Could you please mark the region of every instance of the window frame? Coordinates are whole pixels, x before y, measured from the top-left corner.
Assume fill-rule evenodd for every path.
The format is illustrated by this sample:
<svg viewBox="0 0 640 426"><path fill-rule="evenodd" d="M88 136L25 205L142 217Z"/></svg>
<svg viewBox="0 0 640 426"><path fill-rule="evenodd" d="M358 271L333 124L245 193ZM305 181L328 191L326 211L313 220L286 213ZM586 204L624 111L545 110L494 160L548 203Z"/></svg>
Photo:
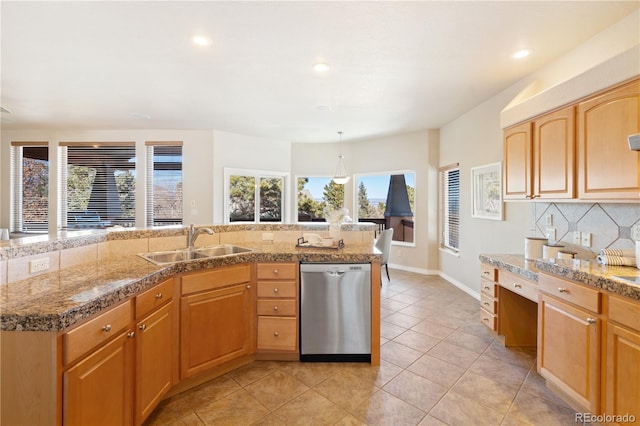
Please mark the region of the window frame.
<svg viewBox="0 0 640 426"><path fill-rule="evenodd" d="M10 144L10 195L11 199L9 209L10 225L9 223L10 232L15 232L39 234L43 234L48 233L51 220L50 207L50 198L51 159L48 153L49 145L49 141L12 141ZM23 163L24 155L23 151L25 147L42 148L47 148L47 210L46 221L42 227L30 229L24 227L24 210L23 206L24 198L24 192Z"/></svg>
<svg viewBox="0 0 640 426"><path fill-rule="evenodd" d="M154 183L155 159L155 147L181 147L181 155L182 159L180 165L180 181L184 186L184 153L182 141L146 141L145 144L146 163L145 168L145 185L146 189L145 200L145 225L149 227L157 227L183 225L185 212L184 197L184 192L181 200L182 206L181 210L180 223L178 224L173 223L169 224L154 224L155 219L154 215L155 211Z"/></svg>
<svg viewBox="0 0 640 426"><path fill-rule="evenodd" d="M223 210L224 218L224 224L280 224L287 223L287 195L289 191L290 172L267 171L263 170L234 168L224 167L224 206ZM255 221L235 221L231 222L229 217L230 211L229 207L230 203L230 192L229 188L231 176L240 176L253 177L257 180L254 187L256 204L254 205ZM260 189L259 180L263 178L279 178L283 180L282 196L281 201L281 221L260 221Z"/></svg>
<svg viewBox="0 0 640 426"><path fill-rule="evenodd" d="M458 162L450 165L439 168L439 188L440 192L438 201L439 205L439 250L458 256L460 252L461 205L460 207L461 197L460 191L461 189L461 170ZM451 175L453 171L457 172L457 223L454 230L451 229L452 225L455 220L450 218L450 198L448 194L453 182ZM455 246L450 242L455 235L456 239L456 244Z"/></svg>
<svg viewBox="0 0 640 426"><path fill-rule="evenodd" d="M329 184L332 181L333 177L332 175L311 175L306 174L302 175L295 175L295 190L294 211L295 223L300 224L325 223L329 223L323 215L324 221L315 221L317 222L309 221L299 221L299 211L298 192L297 188L298 180L302 178L328 179L327 180ZM345 206L345 197L343 193L342 205Z"/></svg>
<svg viewBox="0 0 640 426"><path fill-rule="evenodd" d="M417 232L416 221L418 205L417 187L418 185L417 173L415 170L407 169L402 169L400 170L396 170L376 172L360 173L354 175L353 184L353 219L355 223L359 223L359 218L358 191L360 178L368 176L389 176L390 180L392 175L403 175L412 174L414 177L414 189L413 210L414 217L413 224L414 222L413 231L413 241L409 242L401 241L392 239L392 245L408 247L416 247L416 238Z"/></svg>

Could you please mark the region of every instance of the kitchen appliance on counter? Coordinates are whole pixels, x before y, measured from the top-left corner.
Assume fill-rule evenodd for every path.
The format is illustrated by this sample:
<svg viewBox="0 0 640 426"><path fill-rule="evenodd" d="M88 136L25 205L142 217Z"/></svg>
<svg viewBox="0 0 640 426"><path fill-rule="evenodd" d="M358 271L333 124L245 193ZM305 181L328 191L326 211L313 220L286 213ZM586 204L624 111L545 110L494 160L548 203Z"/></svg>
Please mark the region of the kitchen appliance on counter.
<svg viewBox="0 0 640 426"><path fill-rule="evenodd" d="M371 264L354 264L300 263L300 361L326 361L371 362Z"/></svg>

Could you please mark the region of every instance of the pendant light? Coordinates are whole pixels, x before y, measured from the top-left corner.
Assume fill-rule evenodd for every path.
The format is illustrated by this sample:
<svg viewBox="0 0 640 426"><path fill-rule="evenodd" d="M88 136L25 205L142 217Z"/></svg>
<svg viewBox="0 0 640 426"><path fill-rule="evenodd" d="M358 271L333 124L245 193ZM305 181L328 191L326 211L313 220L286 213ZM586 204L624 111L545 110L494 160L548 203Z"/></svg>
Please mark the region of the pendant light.
<svg viewBox="0 0 640 426"><path fill-rule="evenodd" d="M346 168L344 164L344 157L342 154L342 137L343 131L338 131L340 139L339 144L339 152L338 161L335 174L333 178L333 182L340 185L344 185L348 182L350 178L346 172Z"/></svg>

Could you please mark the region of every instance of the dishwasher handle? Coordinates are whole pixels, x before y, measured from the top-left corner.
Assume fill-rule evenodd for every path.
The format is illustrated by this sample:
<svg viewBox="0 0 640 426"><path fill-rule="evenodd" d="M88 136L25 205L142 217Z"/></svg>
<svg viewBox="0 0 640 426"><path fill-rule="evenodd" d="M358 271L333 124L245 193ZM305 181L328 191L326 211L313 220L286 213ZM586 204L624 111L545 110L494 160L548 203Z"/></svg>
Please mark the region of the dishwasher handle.
<svg viewBox="0 0 640 426"><path fill-rule="evenodd" d="M347 272L343 271L339 271L333 270L331 271L327 271L326 274L332 277L339 277L345 274Z"/></svg>

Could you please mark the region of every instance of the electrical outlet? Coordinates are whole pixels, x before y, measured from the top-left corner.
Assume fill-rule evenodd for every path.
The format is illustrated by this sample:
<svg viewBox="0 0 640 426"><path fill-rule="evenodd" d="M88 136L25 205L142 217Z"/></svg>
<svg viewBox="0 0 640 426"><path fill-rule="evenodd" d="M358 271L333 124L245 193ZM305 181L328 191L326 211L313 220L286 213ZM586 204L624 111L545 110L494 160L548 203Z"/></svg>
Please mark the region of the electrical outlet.
<svg viewBox="0 0 640 426"><path fill-rule="evenodd" d="M547 227L546 230L546 237L551 241L556 241L556 228L551 227Z"/></svg>
<svg viewBox="0 0 640 426"><path fill-rule="evenodd" d="M30 274L48 270L49 268L49 258L47 257L45 258L44 258L33 260L29 262L29 270Z"/></svg>
<svg viewBox="0 0 640 426"><path fill-rule="evenodd" d="M580 231L574 231L573 234L573 243L577 245L581 245L582 241L582 235Z"/></svg>
<svg viewBox="0 0 640 426"><path fill-rule="evenodd" d="M635 225L631 227L631 239L636 241L640 241L640 222L639 224L635 224Z"/></svg>
<svg viewBox="0 0 640 426"><path fill-rule="evenodd" d="M582 232L581 241L581 245L585 247L591 247L592 241L591 237L591 233L587 232Z"/></svg>
<svg viewBox="0 0 640 426"><path fill-rule="evenodd" d="M272 233L262 233L262 240L265 241L273 241L274 237L274 234Z"/></svg>
<svg viewBox="0 0 640 426"><path fill-rule="evenodd" d="M546 225L549 226L553 226L553 216L552 214L548 214L550 215L546 216Z"/></svg>

